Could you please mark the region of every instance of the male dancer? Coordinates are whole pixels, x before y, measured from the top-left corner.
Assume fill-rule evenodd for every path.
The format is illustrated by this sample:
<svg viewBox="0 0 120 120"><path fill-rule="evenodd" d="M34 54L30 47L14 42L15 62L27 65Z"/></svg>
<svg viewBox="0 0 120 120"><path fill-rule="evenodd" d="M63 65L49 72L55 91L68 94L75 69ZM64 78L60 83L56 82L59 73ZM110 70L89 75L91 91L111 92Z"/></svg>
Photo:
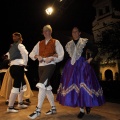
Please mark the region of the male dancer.
<svg viewBox="0 0 120 120"><path fill-rule="evenodd" d="M54 101L54 97L52 91L51 92L52 88L50 85L50 78L51 78L53 74L55 69L56 63L61 61L62 59L63 61L64 52L63 48L59 41L55 39L53 39L51 35L52 33L52 29L50 25L45 25L43 28L43 34L45 38L44 40L38 42L33 49L29 56L30 56L31 59L34 60L38 59L39 63L38 73L39 75L39 83L35 86L39 88L38 99L38 103L36 109L33 113L28 116L30 119L34 119L38 116L39 116L41 112L40 113L45 97L46 95L50 103L51 107L51 109L47 112L46 113L47 115L56 113L56 107Z"/></svg>

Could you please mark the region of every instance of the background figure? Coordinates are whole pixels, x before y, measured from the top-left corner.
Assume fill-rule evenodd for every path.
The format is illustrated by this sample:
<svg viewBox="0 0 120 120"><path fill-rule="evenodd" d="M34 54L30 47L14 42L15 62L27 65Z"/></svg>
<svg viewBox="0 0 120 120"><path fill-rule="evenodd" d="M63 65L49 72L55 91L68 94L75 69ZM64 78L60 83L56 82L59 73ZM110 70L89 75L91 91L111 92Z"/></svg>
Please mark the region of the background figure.
<svg viewBox="0 0 120 120"><path fill-rule="evenodd" d="M64 51L62 46L58 40L52 38L51 33L52 35L52 29L50 25L47 25L43 27L43 34L45 38L44 40L38 42L33 49L29 56L30 56L31 59L34 60L38 59L39 63L38 71L39 77L39 83L37 83L36 87L39 88L38 99L38 103L36 109L33 113L28 116L31 119L35 119L38 115L39 117L40 113L45 97L46 95L50 103L51 107L51 109L47 112L46 113L47 115L56 113L56 109L54 101L54 96L51 90L52 90L52 88L50 84L50 80L53 74L55 69L56 63L61 61L62 60L64 55Z"/></svg>
<svg viewBox="0 0 120 120"><path fill-rule="evenodd" d="M8 69L10 61L8 58L8 55L3 55L2 58L3 61L0 63L0 69Z"/></svg>
<svg viewBox="0 0 120 120"><path fill-rule="evenodd" d="M8 56L7 55L3 55L2 58L2 62L0 62L0 89L2 84L3 78L9 66L9 62L11 61L8 60Z"/></svg>
<svg viewBox="0 0 120 120"><path fill-rule="evenodd" d="M58 89L57 100L58 100L60 104L67 106L76 107L80 107L80 113L78 114L78 118L82 118L84 115L85 114L84 109L85 107L87 113L90 113L91 108L95 106L99 106L103 104L104 102L103 93L102 89L92 68L90 64L90 63L92 60L96 55L98 51L96 47L87 39L85 38L81 38L80 35L81 34L78 28L76 27L75 26L72 30L72 34L73 40L72 40L66 44L66 51L68 52L69 58L64 67L61 79L59 88ZM88 55L90 55L88 58L87 54L90 50L91 52L92 53Z"/></svg>
<svg viewBox="0 0 120 120"><path fill-rule="evenodd" d="M8 59L10 59L10 71L9 69L11 77L14 79L13 85L9 98L9 103L8 105L7 112L18 112L18 110L14 108L14 104L17 96L18 96L18 107L21 108L27 108L28 106L23 104L23 95L25 90L26 92L27 86L26 88L26 84L24 80L24 67L27 66L28 58L28 52L25 47L22 43L22 35L20 33L16 32L12 34L12 37L14 42L10 48L8 53L7 56L8 54Z"/></svg>

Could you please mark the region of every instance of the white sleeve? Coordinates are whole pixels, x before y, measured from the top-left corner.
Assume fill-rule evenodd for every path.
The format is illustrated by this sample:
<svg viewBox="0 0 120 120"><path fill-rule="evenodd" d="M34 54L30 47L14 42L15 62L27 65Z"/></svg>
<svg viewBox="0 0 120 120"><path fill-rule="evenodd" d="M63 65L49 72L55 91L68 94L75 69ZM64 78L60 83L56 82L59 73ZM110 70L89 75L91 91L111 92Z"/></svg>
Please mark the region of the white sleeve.
<svg viewBox="0 0 120 120"><path fill-rule="evenodd" d="M39 55L39 43L41 42L38 42L34 47L30 54L29 53L29 57L33 60L37 60L33 57L36 55Z"/></svg>
<svg viewBox="0 0 120 120"><path fill-rule="evenodd" d="M23 59L24 63L24 65L27 65L28 59L28 52L23 44L19 44L18 46L18 50L19 49Z"/></svg>
<svg viewBox="0 0 120 120"><path fill-rule="evenodd" d="M56 52L58 56L59 57L55 57L54 60L56 63L62 61L64 56L64 50L61 44L57 39L55 44L56 50Z"/></svg>

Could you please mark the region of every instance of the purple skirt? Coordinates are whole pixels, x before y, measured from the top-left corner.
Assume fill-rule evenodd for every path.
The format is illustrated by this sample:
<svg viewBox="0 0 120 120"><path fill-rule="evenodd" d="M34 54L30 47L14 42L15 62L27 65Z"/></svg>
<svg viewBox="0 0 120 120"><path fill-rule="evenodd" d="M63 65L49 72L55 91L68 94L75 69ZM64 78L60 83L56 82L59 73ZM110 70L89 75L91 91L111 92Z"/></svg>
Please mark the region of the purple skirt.
<svg viewBox="0 0 120 120"><path fill-rule="evenodd" d="M59 101L59 103L65 106L78 107L91 107L98 106L102 105L105 101L104 102L103 91L101 87L93 69L89 63L87 62L86 62L85 58L81 57L76 61L77 62L73 65L71 65L71 60L68 60L63 70L63 71L59 87L57 93L57 101Z"/></svg>

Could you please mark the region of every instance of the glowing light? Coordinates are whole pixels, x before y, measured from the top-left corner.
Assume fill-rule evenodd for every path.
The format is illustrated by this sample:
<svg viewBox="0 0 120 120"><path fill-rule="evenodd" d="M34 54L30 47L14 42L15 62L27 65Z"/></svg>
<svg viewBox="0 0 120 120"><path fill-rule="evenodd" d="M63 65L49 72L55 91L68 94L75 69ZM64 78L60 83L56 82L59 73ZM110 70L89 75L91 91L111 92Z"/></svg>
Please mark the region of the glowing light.
<svg viewBox="0 0 120 120"><path fill-rule="evenodd" d="M45 10L48 15L51 15L53 13L53 9L54 8L50 7Z"/></svg>

